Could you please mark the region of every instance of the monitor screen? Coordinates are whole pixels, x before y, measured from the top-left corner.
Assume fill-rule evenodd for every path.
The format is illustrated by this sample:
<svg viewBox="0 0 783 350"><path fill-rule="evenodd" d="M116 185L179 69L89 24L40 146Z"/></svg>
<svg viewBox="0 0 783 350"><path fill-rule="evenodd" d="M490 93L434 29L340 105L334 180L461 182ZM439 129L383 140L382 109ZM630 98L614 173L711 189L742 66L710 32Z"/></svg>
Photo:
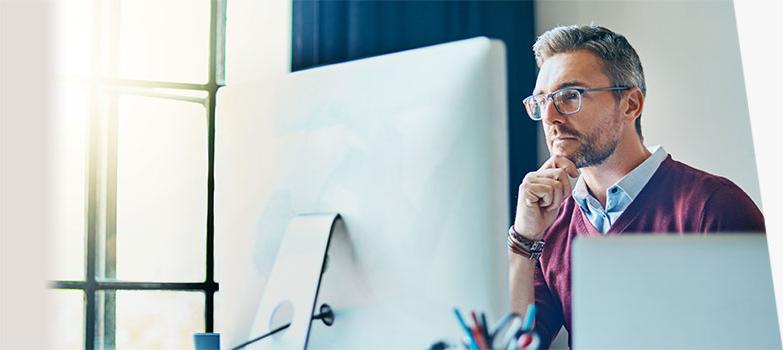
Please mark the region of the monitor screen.
<svg viewBox="0 0 783 350"><path fill-rule="evenodd" d="M509 212L505 53L503 43L485 38L477 38L306 70L255 84L226 85L218 95L215 185L216 278L222 287L216 295L216 331L224 334L224 344L230 347L260 334L251 328L285 228L297 213L337 212L343 217L334 234L317 304L329 303L337 314L333 327L314 323L308 344L312 348L424 348L441 339L459 340L462 332L453 316L452 307L485 311L491 321L509 310L505 233L510 223Z"/></svg>

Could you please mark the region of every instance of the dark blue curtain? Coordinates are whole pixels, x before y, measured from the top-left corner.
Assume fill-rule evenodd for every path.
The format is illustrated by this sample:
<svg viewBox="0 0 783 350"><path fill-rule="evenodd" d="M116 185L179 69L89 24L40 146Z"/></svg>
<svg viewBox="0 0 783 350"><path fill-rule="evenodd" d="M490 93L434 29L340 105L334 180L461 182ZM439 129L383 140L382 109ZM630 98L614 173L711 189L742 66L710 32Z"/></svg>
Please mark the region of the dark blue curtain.
<svg viewBox="0 0 783 350"><path fill-rule="evenodd" d="M534 5L533 1L359 1L341 1L293 0L292 70L296 71L309 68L479 36L485 36L503 40L507 50L509 138L510 192L511 220L516 206L517 189L525 173L537 168L536 133L537 126L525 115L521 102L532 90L535 82L536 70L531 47L535 40Z"/></svg>

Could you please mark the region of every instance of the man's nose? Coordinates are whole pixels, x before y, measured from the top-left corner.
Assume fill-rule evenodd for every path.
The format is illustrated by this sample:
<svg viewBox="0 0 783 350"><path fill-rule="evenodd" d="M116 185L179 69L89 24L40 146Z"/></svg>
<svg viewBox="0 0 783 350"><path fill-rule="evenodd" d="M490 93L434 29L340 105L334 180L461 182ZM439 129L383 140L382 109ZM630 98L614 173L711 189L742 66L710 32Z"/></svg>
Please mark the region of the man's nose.
<svg viewBox="0 0 783 350"><path fill-rule="evenodd" d="M544 123L549 125L562 124L565 120L565 116L560 113L557 109L553 100L547 100L544 105L542 110L543 116L542 114L542 119Z"/></svg>

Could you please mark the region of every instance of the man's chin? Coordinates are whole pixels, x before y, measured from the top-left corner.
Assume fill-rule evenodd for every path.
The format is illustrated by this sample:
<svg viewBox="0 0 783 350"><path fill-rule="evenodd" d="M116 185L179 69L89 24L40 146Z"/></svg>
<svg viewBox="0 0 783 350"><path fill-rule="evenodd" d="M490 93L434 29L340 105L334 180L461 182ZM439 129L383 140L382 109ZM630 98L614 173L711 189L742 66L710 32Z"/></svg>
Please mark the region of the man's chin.
<svg viewBox="0 0 783 350"><path fill-rule="evenodd" d="M566 151L559 147L554 147L551 154L553 156L558 156L563 157L569 160L575 164L576 164L576 159L577 159L575 151Z"/></svg>

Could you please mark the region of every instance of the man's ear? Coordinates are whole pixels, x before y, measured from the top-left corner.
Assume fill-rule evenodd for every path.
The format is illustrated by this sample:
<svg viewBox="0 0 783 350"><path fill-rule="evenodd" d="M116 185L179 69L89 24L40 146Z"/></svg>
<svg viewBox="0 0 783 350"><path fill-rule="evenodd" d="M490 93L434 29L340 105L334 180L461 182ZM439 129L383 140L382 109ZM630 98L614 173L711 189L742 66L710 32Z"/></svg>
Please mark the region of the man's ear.
<svg viewBox="0 0 783 350"><path fill-rule="evenodd" d="M622 112L625 120L631 121L635 120L642 112L645 98L641 90L637 87L633 87L626 95L625 101L627 102L623 104L624 109Z"/></svg>

